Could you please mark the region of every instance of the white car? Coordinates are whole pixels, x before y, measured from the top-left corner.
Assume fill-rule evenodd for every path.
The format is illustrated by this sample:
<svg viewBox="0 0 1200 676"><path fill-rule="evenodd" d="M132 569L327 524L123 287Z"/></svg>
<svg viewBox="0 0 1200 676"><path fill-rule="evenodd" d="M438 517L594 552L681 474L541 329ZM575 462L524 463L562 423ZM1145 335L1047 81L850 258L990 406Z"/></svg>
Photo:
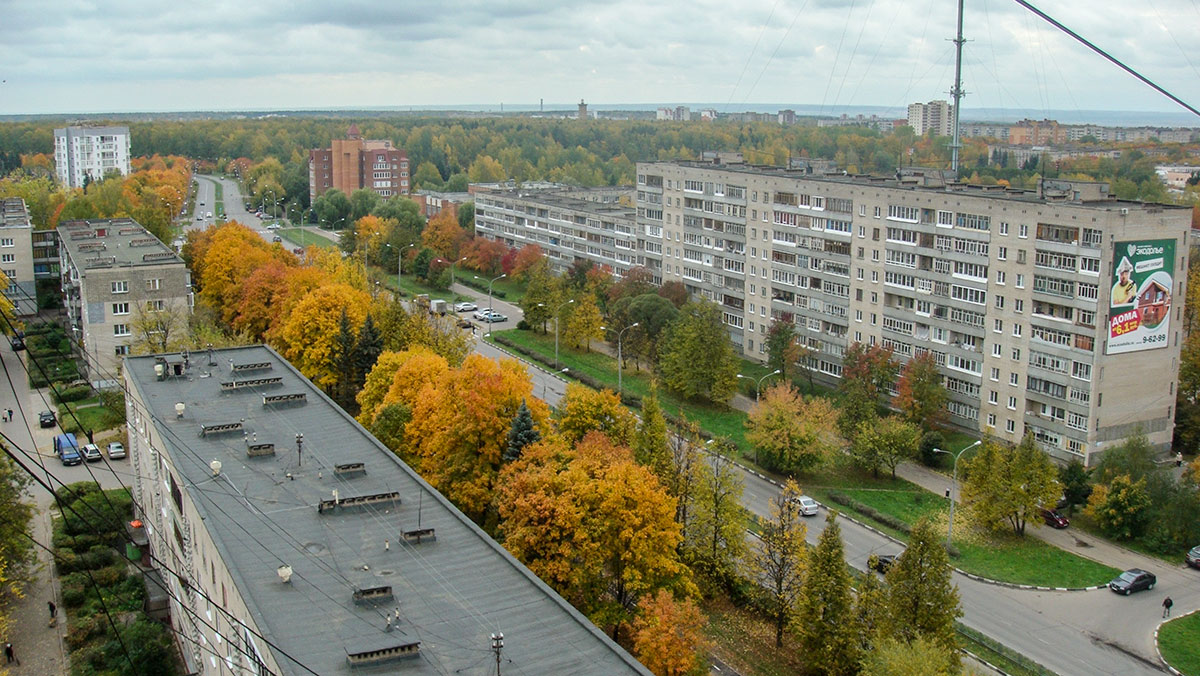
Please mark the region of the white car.
<svg viewBox="0 0 1200 676"><path fill-rule="evenodd" d="M108 455L110 459L120 459L126 457L126 451L122 443L118 442L112 442L107 445Z"/></svg>
<svg viewBox="0 0 1200 676"><path fill-rule="evenodd" d="M454 305L454 310L457 312L466 312L473 311L477 309L477 305L475 303L467 301L468 302L461 302Z"/></svg>
<svg viewBox="0 0 1200 676"><path fill-rule="evenodd" d="M481 321L489 323L502 322L507 321L508 318L504 315L496 311L487 309L480 309L473 314L475 318Z"/></svg>
<svg viewBox="0 0 1200 676"><path fill-rule="evenodd" d="M802 516L815 516L819 511L819 504L809 496L802 495L791 498L792 504L796 506Z"/></svg>
<svg viewBox="0 0 1200 676"><path fill-rule="evenodd" d="M268 230L275 230L280 229L281 225L277 223L273 223L266 226Z"/></svg>

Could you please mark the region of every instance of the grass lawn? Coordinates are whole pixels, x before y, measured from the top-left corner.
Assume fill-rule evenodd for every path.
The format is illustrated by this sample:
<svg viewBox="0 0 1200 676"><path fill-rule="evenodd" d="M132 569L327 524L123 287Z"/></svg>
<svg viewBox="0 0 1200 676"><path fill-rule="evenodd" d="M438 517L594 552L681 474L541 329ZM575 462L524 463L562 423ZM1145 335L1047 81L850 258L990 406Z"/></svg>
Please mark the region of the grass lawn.
<svg viewBox="0 0 1200 676"><path fill-rule="evenodd" d="M1185 545L1175 552L1165 554L1149 547L1140 540L1114 540L1098 526L1095 520L1084 513L1082 507L1077 507L1073 513L1066 513L1071 520L1071 527L1088 533L1099 538L1111 541L1118 545L1147 556L1155 558L1171 565L1177 565L1182 561L1189 547Z"/></svg>
<svg viewBox="0 0 1200 676"><path fill-rule="evenodd" d="M659 388L660 402L667 413L678 416L681 412L689 418L698 422L703 430L714 436L727 436L737 444L744 458L753 458L753 451L745 438L745 413L725 406L684 400ZM616 360L603 353L578 351L560 343L559 360L561 365L573 371L584 373L616 391L617 385ZM512 329L496 332L516 344L541 354L552 362L554 355L554 335L552 331L545 334ZM651 373L644 366L639 372L631 364L623 372L623 387L627 392L642 396L650 393Z"/></svg>
<svg viewBox="0 0 1200 676"><path fill-rule="evenodd" d="M1200 676L1200 613L1194 613L1189 616L1173 620L1165 624L1160 628L1158 636L1158 646L1164 659L1173 667L1187 676Z"/></svg>
<svg viewBox="0 0 1200 676"><path fill-rule="evenodd" d="M334 248L337 246L335 242L322 236L304 230L300 228L282 228L275 232L281 236L304 247L313 246L325 248Z"/></svg>
<svg viewBox="0 0 1200 676"><path fill-rule="evenodd" d="M124 422L120 413L109 410L100 401L98 396L82 400L58 405L60 419L64 431L85 434L88 429L96 433L118 426ZM74 412L74 417L67 414L68 409ZM80 423L75 423L76 418Z"/></svg>
<svg viewBox="0 0 1200 676"><path fill-rule="evenodd" d="M701 601L701 610L705 617L704 630L706 636L713 646L711 651L738 673L757 676L781 676L802 673L803 664L795 647L795 638L785 631L784 649L775 649L773 624L754 611L736 607L724 594Z"/></svg>
<svg viewBox="0 0 1200 676"><path fill-rule="evenodd" d="M449 290L430 287L423 284L410 275L402 278L400 282L400 288L406 297L410 298L419 294L427 294L432 299L441 299L453 302L472 299L469 297L450 292ZM390 288L396 288L397 275L387 275L385 279L385 285Z"/></svg>

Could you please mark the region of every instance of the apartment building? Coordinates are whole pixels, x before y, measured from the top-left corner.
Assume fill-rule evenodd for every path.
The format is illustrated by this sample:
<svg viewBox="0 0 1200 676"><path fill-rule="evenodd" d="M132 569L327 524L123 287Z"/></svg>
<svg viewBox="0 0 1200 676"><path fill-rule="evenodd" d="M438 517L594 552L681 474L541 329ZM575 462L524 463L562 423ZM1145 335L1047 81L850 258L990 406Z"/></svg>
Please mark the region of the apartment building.
<svg viewBox="0 0 1200 676"><path fill-rule="evenodd" d="M19 198L0 199L0 268L9 283L3 292L12 305L14 314L19 317L37 314L37 308L32 239L33 230L28 210L24 200Z"/></svg>
<svg viewBox="0 0 1200 676"><path fill-rule="evenodd" d="M936 136L953 136L953 106L944 100L936 100L925 103L914 103L909 105L907 111L908 126L912 127L915 132L919 137L931 132Z"/></svg>
<svg viewBox="0 0 1200 676"><path fill-rule="evenodd" d="M332 139L330 149L310 149L309 172L310 200L314 200L328 189L337 189L348 195L357 189L371 189L385 199L397 195L409 194L410 189L410 178L408 158L405 151L394 147L391 140L372 140L363 138L356 124L351 124L344 139Z"/></svg>
<svg viewBox="0 0 1200 676"><path fill-rule="evenodd" d="M170 617L189 675L224 676L235 674L481 674L498 660L506 674L650 675L646 669L534 575L268 346L247 347L126 358L124 372L133 495L149 552L145 558L164 581Z"/></svg>
<svg viewBox="0 0 1200 676"><path fill-rule="evenodd" d="M1166 447L1171 441L1188 261L1189 209L1111 199L1106 184L1046 180L1033 192L943 182L942 172L911 171L894 177L820 176L773 168L661 161L637 165L638 258L666 281L676 280L721 306L734 344L749 358L764 360L767 331L773 321L791 322L814 355L810 365L829 383L840 379L845 346L857 342L890 347L901 361L928 351L942 368L952 423L1015 443L1029 431L1054 458L1094 463L1105 447L1141 429L1154 444Z"/></svg>
<svg viewBox="0 0 1200 676"><path fill-rule="evenodd" d="M459 207L473 200L473 195L468 192L447 192L427 190L418 190L410 197L417 204L423 216L427 219L431 219L448 212L452 217L457 218Z"/></svg>
<svg viewBox="0 0 1200 676"><path fill-rule="evenodd" d="M475 194L475 231L477 235L501 242L510 247L519 248L534 242L545 251L553 269L560 273L569 269L576 260L587 260L610 267L616 275L621 276L638 264L638 237L634 208L621 204L622 197L629 201L633 193L627 188L599 188L543 191L495 191Z"/></svg>
<svg viewBox="0 0 1200 676"><path fill-rule="evenodd" d="M117 171L124 175L130 174L130 136L128 127L120 126L93 127L85 126L69 126L55 129L55 161L57 178L60 183L71 188L83 188L86 182L100 180L111 171Z"/></svg>
<svg viewBox="0 0 1200 676"><path fill-rule="evenodd" d="M85 351L85 373L95 387L112 387L120 385L119 369L122 359L145 332L154 330L152 312L170 313L174 330L186 330L186 318L192 307L190 272L177 254L131 218L84 221L66 221L58 227L62 292L71 328Z"/></svg>

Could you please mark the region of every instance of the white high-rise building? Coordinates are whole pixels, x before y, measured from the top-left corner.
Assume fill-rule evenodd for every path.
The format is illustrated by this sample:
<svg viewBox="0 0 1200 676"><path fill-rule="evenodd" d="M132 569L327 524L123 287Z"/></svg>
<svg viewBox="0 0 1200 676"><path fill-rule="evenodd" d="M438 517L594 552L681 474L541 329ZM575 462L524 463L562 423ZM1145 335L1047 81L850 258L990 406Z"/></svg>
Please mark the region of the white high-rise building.
<svg viewBox="0 0 1200 676"><path fill-rule="evenodd" d="M70 127L55 129L55 158L57 178L64 185L74 188L84 187L85 181L101 181L108 172L115 170L126 176L130 173L130 136L128 127L121 126L89 127Z"/></svg>
<svg viewBox="0 0 1200 676"><path fill-rule="evenodd" d="M908 105L908 123L917 135L922 136L931 130L934 135L947 136L953 135L953 106L944 100L935 100L926 104L916 103Z"/></svg>

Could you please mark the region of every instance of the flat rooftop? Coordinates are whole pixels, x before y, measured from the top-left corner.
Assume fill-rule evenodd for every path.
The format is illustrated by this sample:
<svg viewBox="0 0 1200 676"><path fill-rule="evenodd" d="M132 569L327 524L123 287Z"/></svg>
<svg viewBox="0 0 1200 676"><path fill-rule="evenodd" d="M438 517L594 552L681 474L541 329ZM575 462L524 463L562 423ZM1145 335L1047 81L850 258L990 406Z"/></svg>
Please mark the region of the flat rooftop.
<svg viewBox="0 0 1200 676"><path fill-rule="evenodd" d="M65 248L72 263L81 270L92 268L147 265L158 265L184 262L177 254L132 218L64 221L57 229L61 248Z"/></svg>
<svg viewBox="0 0 1200 676"><path fill-rule="evenodd" d="M6 198L0 200L0 227L31 227L30 217L24 200L20 198Z"/></svg>
<svg viewBox="0 0 1200 676"><path fill-rule="evenodd" d="M422 674L486 673L494 663L489 638L494 631L504 633L503 672L518 674L650 674L646 669L508 553L268 346L251 346L192 353L185 368L180 354L166 355L168 376L157 379L154 356L125 358L125 373L153 418L158 441L171 457L185 492L199 512L263 636L319 674L405 673ZM347 656L420 641L419 657L372 667L351 667ZM354 602L355 591L372 590L390 600L376 606ZM287 674L308 673L276 651L275 659ZM281 583L276 568L285 563L295 571L290 584ZM387 632L386 616L399 608L400 622ZM209 463L221 461L220 475L214 478ZM297 453L296 434L303 434L302 457ZM176 403L185 404L184 417L176 418ZM415 531L432 529L417 541Z"/></svg>
<svg viewBox="0 0 1200 676"><path fill-rule="evenodd" d="M599 202L575 197L557 190L546 191L532 190L504 190L485 193L475 197L498 197L512 199L519 199L553 208L568 209L592 214L602 217L622 218L633 220L636 216L636 209L613 202Z"/></svg>

